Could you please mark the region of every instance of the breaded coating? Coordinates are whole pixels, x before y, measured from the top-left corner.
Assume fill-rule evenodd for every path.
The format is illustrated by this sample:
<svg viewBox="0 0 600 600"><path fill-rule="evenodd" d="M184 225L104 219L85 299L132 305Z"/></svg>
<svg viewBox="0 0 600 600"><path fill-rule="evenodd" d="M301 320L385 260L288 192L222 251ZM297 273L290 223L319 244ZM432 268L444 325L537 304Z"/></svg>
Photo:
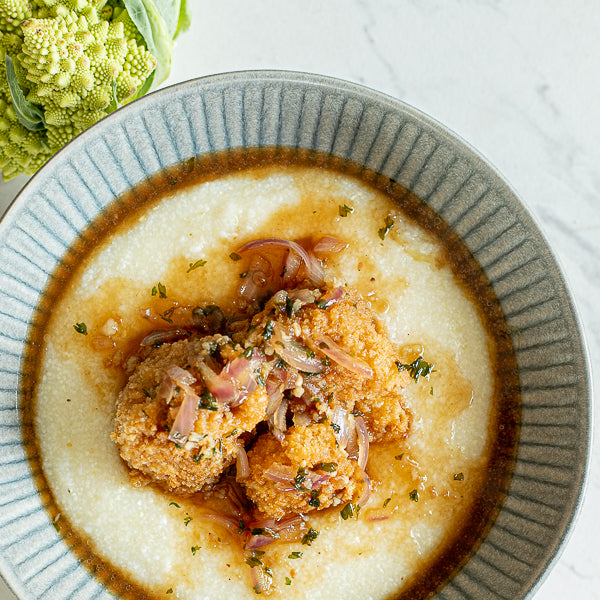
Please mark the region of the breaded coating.
<svg viewBox="0 0 600 600"><path fill-rule="evenodd" d="M295 412L307 412L315 422L325 415L330 418L334 409L339 406L348 412L364 415L371 441L394 440L402 439L408 432L410 421L409 415L403 403L401 391L410 381L410 375L404 370L400 371L396 365L397 350L380 327L368 302L355 290L346 286L340 299L322 308L319 300L304 305L291 316L289 310L273 314L273 309L254 317L255 338L263 331L268 321L275 319L284 326L295 332L295 336L326 365L322 373L302 376L303 393L300 398L292 398L291 409ZM367 375L355 372L329 358L324 354L319 340L325 336L329 338L347 354L349 359L356 359L370 368L373 374ZM272 345L276 354L281 352L276 345ZM312 295L323 297L317 289Z"/></svg>
<svg viewBox="0 0 600 600"><path fill-rule="evenodd" d="M178 492L195 493L217 482L224 471L240 457L238 478L258 511L271 519L359 501L362 505L369 496L371 485L366 472L369 442L400 440L407 435L411 418L403 403L402 390L411 380L407 371L397 367L397 350L382 329L370 305L356 290L347 287L280 290L266 302L264 309L245 320L231 319L228 335L215 335L196 339L192 337L150 349L144 347L130 363L134 369L118 400L114 438L137 484L153 481ZM241 396L228 397L231 387L248 391Z"/></svg>
<svg viewBox="0 0 600 600"><path fill-rule="evenodd" d="M196 340L183 340L173 343L166 343L154 349L136 368L118 398L114 432L112 436L131 471L132 481L139 486L153 480L170 489L188 493L195 492L217 481L225 468L235 462L238 450L245 443L244 434L253 430L265 417L267 398L264 388L258 387L239 405L231 408L210 399L200 374L195 366L200 358L212 354L216 345L232 358L232 350L222 335ZM169 439L169 431L180 407L179 388L175 385L173 395L164 397L162 387L167 377L166 370L174 366L183 369L195 381L188 387L205 399L201 403L193 429L185 443L179 444Z"/></svg>
<svg viewBox="0 0 600 600"><path fill-rule="evenodd" d="M308 426L292 426L281 443L270 434L262 434L249 452L250 476L242 482L249 499L253 501L259 510L270 518L278 519L289 513L302 513L355 501L360 495L365 484L363 473L356 461L350 460L347 453L338 446L330 424L313 424Z"/></svg>

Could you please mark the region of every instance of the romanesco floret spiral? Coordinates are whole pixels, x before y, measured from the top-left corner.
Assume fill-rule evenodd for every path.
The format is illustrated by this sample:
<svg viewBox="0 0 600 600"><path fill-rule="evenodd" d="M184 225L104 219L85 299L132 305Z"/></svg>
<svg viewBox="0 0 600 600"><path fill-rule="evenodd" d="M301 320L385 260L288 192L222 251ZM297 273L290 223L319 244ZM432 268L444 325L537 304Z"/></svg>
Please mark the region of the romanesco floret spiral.
<svg viewBox="0 0 600 600"><path fill-rule="evenodd" d="M0 165L5 179L21 173L32 174L51 156L74 137L135 95L156 67L156 59L147 49L142 38L120 0L0 0ZM45 129L31 131L20 123L14 107L7 80L4 58L7 53L13 61L18 82L28 101L40 109L44 117Z"/></svg>

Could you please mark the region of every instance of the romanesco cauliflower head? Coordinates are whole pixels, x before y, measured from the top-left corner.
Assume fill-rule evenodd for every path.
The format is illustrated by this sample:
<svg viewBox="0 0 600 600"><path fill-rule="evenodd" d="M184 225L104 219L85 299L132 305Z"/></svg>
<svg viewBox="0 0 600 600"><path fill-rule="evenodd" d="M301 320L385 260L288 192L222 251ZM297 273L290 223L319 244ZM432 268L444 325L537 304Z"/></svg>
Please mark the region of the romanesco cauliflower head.
<svg viewBox="0 0 600 600"><path fill-rule="evenodd" d="M21 173L32 174L51 156L74 137L116 108L135 97L155 68L157 63L120 0L0 0L0 167L6 180ZM40 109L44 126L33 132L21 122L7 78L5 60L6 54L12 59L18 84L28 102Z"/></svg>

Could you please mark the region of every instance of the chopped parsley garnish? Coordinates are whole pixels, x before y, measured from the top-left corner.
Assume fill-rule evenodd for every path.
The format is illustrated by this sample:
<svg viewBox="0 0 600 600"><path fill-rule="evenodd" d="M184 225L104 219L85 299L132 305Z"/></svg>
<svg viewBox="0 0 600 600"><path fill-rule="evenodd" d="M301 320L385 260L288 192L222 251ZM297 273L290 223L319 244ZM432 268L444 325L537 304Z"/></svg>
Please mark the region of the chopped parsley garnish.
<svg viewBox="0 0 600 600"><path fill-rule="evenodd" d="M291 577L286 577L285 580L285 585L291 585L292 581L290 578Z"/></svg>
<svg viewBox="0 0 600 600"><path fill-rule="evenodd" d="M169 588L166 592L166 594L171 594L173 593L173 589L171 588Z"/></svg>
<svg viewBox="0 0 600 600"><path fill-rule="evenodd" d="M388 505L391 500L391 497L389 497L385 499L383 503L383 508L384 508Z"/></svg>
<svg viewBox="0 0 600 600"><path fill-rule="evenodd" d="M201 409L216 411L218 410L218 405L216 400L212 394L207 391L200 396L200 400L198 406Z"/></svg>
<svg viewBox="0 0 600 600"><path fill-rule="evenodd" d="M245 522L243 520L239 520L238 525L238 534L240 534L241 535L246 528Z"/></svg>
<svg viewBox="0 0 600 600"><path fill-rule="evenodd" d="M318 497L320 493L320 490L316 489L312 489L314 490L311 490L311 497L308 503L311 506L317 508L320 506L320 501Z"/></svg>
<svg viewBox="0 0 600 600"><path fill-rule="evenodd" d="M192 519L190 516L186 516L184 519L184 524L187 528L187 526Z"/></svg>
<svg viewBox="0 0 600 600"><path fill-rule="evenodd" d="M339 433L341 429L339 425L335 423L331 423L331 426L335 433Z"/></svg>
<svg viewBox="0 0 600 600"><path fill-rule="evenodd" d="M192 546L191 549L192 555L195 555L198 550L201 549L201 546Z"/></svg>
<svg viewBox="0 0 600 600"><path fill-rule="evenodd" d="M352 503L348 503L340 512L340 514L343 520L346 520L355 516L357 517L360 510L359 506Z"/></svg>
<svg viewBox="0 0 600 600"><path fill-rule="evenodd" d="M171 324L173 323L171 316L173 315L175 308L175 306L173 306L165 311L165 312L161 314L161 318L167 322Z"/></svg>
<svg viewBox="0 0 600 600"><path fill-rule="evenodd" d="M173 501L172 500L169 504L169 506L175 506L176 508L180 508L180 505L177 503Z"/></svg>
<svg viewBox="0 0 600 600"><path fill-rule="evenodd" d="M288 296L286 296L285 305L285 310L287 317L291 317L297 312L298 308L295 308L295 300L294 300Z"/></svg>
<svg viewBox="0 0 600 600"><path fill-rule="evenodd" d="M300 467L297 472L297 474L292 482L291 482L295 489L302 492L306 492L311 491L302 485L306 478L306 471L305 467Z"/></svg>
<svg viewBox="0 0 600 600"><path fill-rule="evenodd" d="M319 531L315 530L311 527L308 532L304 535L301 541L302 544L305 545L311 546L313 541L315 541L319 534Z"/></svg>
<svg viewBox="0 0 600 600"><path fill-rule="evenodd" d="M237 427L236 429L235 427L234 429L224 437L228 438L234 436L238 431Z"/></svg>
<svg viewBox="0 0 600 600"><path fill-rule="evenodd" d="M87 325L83 322L81 322L74 325L73 326L75 330L75 331L83 335L87 335L88 334Z"/></svg>
<svg viewBox="0 0 600 600"><path fill-rule="evenodd" d="M354 212L354 208L345 204L343 205L339 205L338 210L340 217L345 217Z"/></svg>
<svg viewBox="0 0 600 600"><path fill-rule="evenodd" d="M267 527L265 528L253 528L251 531L251 535L256 535L269 536L275 538L280 538L279 534L275 531Z"/></svg>
<svg viewBox="0 0 600 600"><path fill-rule="evenodd" d="M254 556L252 556L247 558L245 562L251 567L259 567L263 565L262 561L258 558Z"/></svg>
<svg viewBox="0 0 600 600"><path fill-rule="evenodd" d="M147 398L151 398L151 394L150 393L147 389L143 388L142 387L142 392Z"/></svg>
<svg viewBox="0 0 600 600"><path fill-rule="evenodd" d="M461 472L459 473L454 474L453 479L457 481L463 481L464 479L464 474Z"/></svg>
<svg viewBox="0 0 600 600"><path fill-rule="evenodd" d="M322 462L315 464L313 468L316 470L319 470L330 473L337 471L337 466L338 466L336 462Z"/></svg>
<svg viewBox="0 0 600 600"><path fill-rule="evenodd" d="M394 458L397 460L401 460L403 457L404 453L402 453L400 454L395 456Z"/></svg>
<svg viewBox="0 0 600 600"><path fill-rule="evenodd" d="M273 322L270 318L265 325L265 326L262 333L264 340L266 341L270 339L274 331L274 326Z"/></svg>
<svg viewBox="0 0 600 600"><path fill-rule="evenodd" d="M234 261L238 261L242 259L241 255L235 252L232 252L229 256L230 259Z"/></svg>
<svg viewBox="0 0 600 600"><path fill-rule="evenodd" d="M407 370L411 378L413 378L417 383L420 376L427 377L433 372L434 364L424 360L422 356L419 356L416 360L409 364L405 364L398 361L394 361L399 371Z"/></svg>
<svg viewBox="0 0 600 600"><path fill-rule="evenodd" d="M378 235L381 240L384 240L387 235L394 225L394 220L392 216L388 215L385 219L384 226L378 230Z"/></svg>
<svg viewBox="0 0 600 600"><path fill-rule="evenodd" d="M160 282L158 282L158 284L152 288L151 293L152 297L157 295L161 298L167 298L167 293L166 286Z"/></svg>
<svg viewBox="0 0 600 600"><path fill-rule="evenodd" d="M413 489L409 494L409 498L413 501L418 502L419 498L419 495L417 489Z"/></svg>
<svg viewBox="0 0 600 600"><path fill-rule="evenodd" d="M245 358L249 358L252 356L254 349L254 347L252 346L247 347L249 348L244 348L246 349L242 352L241 356Z"/></svg>
<svg viewBox="0 0 600 600"><path fill-rule="evenodd" d="M200 259L192 263L189 263L189 267L187 271L187 273L191 272L191 271L204 266L207 262L206 260Z"/></svg>
<svg viewBox="0 0 600 600"><path fill-rule="evenodd" d="M289 560L290 559L298 559L302 558L302 554L304 553L297 551L295 551L288 555Z"/></svg>

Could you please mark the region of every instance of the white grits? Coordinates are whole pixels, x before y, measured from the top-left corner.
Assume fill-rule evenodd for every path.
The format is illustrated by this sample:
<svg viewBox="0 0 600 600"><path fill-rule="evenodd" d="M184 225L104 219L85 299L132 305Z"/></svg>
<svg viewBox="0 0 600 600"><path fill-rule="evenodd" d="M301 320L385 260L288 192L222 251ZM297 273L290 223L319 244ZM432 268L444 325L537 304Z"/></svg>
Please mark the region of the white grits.
<svg viewBox="0 0 600 600"><path fill-rule="evenodd" d="M349 242L349 247L328 264L328 277L354 285L372 301L392 339L401 348L422 346L424 358L435 364L436 372L408 388L405 400L414 417L410 437L395 448L372 449L367 470L377 486L358 520L342 520L337 511L309 519L320 534L311 547L289 542L265 554L264 563L273 568L274 598L381 599L389 597L439 549L466 516L488 457L494 383L487 335L479 314L441 258L440 246L430 235L403 216L387 197L349 176L305 167L269 167L250 174L240 173L172 192L132 221L131 226L111 234L86 261L54 309L44 338L45 348L37 392L35 422L45 473L61 512L88 541L96 553L136 583L158 597L187 599L222 598L255 598L248 567L223 532L194 516L195 506L174 498L151 487L133 488L112 439L115 398L122 383L72 325L85 321L91 334L109 317L121 320L124 334L136 330L140 308L149 305L151 288L162 281L170 296L186 303L224 302L239 285L239 265L228 256L247 240L260 237L297 238L333 234ZM377 233L389 213L396 217L394 226L382 242ZM392 515L388 520L368 521L374 510ZM187 273L185 267L203 257L207 265ZM347 217L339 216L340 204L355 209ZM291 551L302 551L302 559L287 559ZM418 489L419 501L409 499L411 490ZM453 480L456 473L464 474L464 481Z"/></svg>

